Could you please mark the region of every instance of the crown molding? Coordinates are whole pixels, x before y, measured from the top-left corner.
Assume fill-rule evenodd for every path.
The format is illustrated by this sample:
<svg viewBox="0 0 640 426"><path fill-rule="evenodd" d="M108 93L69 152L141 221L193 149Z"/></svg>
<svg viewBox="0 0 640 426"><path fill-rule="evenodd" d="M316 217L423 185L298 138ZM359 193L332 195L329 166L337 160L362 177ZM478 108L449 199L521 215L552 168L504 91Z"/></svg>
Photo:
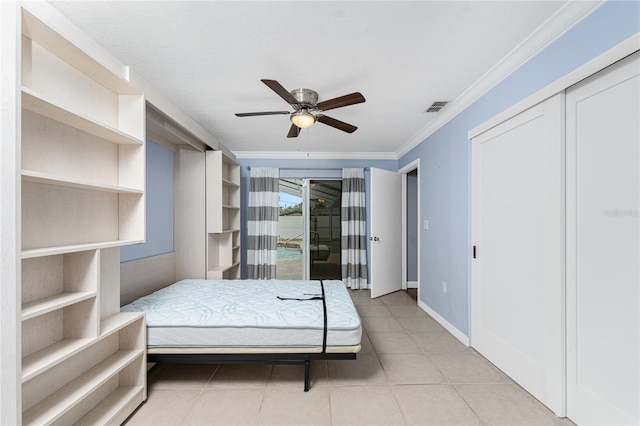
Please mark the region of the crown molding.
<svg viewBox="0 0 640 426"><path fill-rule="evenodd" d="M528 61L605 3L606 1L599 0L595 1L574 1L568 2L524 40L511 51L500 61L452 102L433 120L419 131L396 151L396 157L400 158L438 130Z"/></svg>
<svg viewBox="0 0 640 426"><path fill-rule="evenodd" d="M567 89L571 86L583 80L614 63L640 50L640 33L637 33L555 81L481 124L468 132L468 138L471 140L517 114L528 109L553 96Z"/></svg>
<svg viewBox="0 0 640 426"><path fill-rule="evenodd" d="M338 159L342 160L347 159L370 160L397 160L398 158L395 152L309 152L287 151L232 151L235 155L236 159L278 159L282 160L291 159Z"/></svg>

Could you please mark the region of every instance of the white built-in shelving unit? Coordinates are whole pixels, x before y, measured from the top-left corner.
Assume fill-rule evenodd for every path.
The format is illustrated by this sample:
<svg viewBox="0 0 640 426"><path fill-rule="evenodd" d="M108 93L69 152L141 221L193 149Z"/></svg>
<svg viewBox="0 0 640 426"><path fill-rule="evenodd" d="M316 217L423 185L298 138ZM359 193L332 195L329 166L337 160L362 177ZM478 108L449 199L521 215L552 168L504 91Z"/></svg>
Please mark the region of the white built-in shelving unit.
<svg viewBox="0 0 640 426"><path fill-rule="evenodd" d="M221 151L206 151L206 216L207 238L207 279L240 279L240 166Z"/></svg>
<svg viewBox="0 0 640 426"><path fill-rule="evenodd" d="M22 345L21 370L21 418L23 424L93 424L122 423L146 397L146 330L143 314L119 312L119 246L143 242L145 238L145 98L127 82L128 70L94 44L47 4L27 2L21 6L21 135L18 145L21 161L21 279L19 283L22 302L19 329Z"/></svg>
<svg viewBox="0 0 640 426"><path fill-rule="evenodd" d="M180 149L176 151L175 227L176 276L178 280L189 278L212 279L240 279L241 250L240 245L240 167L226 152L209 150L202 152L191 149Z"/></svg>

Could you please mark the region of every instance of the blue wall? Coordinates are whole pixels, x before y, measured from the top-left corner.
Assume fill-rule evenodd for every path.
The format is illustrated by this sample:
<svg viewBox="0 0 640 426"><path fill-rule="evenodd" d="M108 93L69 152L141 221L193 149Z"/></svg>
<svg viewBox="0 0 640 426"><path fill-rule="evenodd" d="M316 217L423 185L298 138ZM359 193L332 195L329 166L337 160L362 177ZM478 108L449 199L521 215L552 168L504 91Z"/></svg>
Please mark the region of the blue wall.
<svg viewBox="0 0 640 426"><path fill-rule="evenodd" d="M398 169L396 160L364 160L332 159L328 160L310 159L238 159L241 169L241 246L246 248L246 223L248 200L248 193L250 172L246 167L278 167L284 169L280 171L280 177L315 178L342 178L341 168L358 167L374 167L394 171ZM366 171L365 175L366 195L366 202L369 206L370 175ZM242 255L241 277L246 279L246 249Z"/></svg>
<svg viewBox="0 0 640 426"><path fill-rule="evenodd" d="M640 1L612 1L605 4L486 94L399 160L399 168L420 157L420 210L422 219L429 219L430 230L421 230L420 249L421 276L420 281L420 299L465 335L469 336L470 322L470 263L471 259L470 210L471 187L470 182L471 145L468 139L468 131L539 90L619 43L640 31ZM441 290L441 281L446 281L448 285L446 295Z"/></svg>
<svg viewBox="0 0 640 426"><path fill-rule="evenodd" d="M144 258L174 251L174 152L151 141L147 140L146 151L146 243L121 247L120 255L121 262Z"/></svg>

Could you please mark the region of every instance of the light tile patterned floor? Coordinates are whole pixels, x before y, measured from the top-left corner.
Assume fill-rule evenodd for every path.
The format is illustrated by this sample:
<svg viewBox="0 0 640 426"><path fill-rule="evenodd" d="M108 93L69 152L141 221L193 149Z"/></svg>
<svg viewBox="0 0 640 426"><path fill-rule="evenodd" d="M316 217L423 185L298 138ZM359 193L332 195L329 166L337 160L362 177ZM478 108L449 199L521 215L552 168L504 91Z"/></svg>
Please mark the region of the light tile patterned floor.
<svg viewBox="0 0 640 426"><path fill-rule="evenodd" d="M312 361L311 390L305 394L302 389L303 370L301 366L240 365L157 365L149 374L149 398L128 421L128 425L426 425L573 425L567 420L558 418L489 362L473 350L463 345L421 309L402 291L372 300L368 291L353 291L352 296L362 318L364 329L362 348L356 361Z"/></svg>

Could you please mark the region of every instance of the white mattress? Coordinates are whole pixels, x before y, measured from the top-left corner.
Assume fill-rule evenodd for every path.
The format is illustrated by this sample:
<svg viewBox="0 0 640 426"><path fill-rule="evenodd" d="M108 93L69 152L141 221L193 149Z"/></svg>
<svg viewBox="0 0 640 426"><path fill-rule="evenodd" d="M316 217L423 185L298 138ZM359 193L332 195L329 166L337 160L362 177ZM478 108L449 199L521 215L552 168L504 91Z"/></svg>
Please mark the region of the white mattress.
<svg viewBox="0 0 640 426"><path fill-rule="evenodd" d="M262 348L266 349L279 348L322 348L324 322L322 300L281 300L277 297L306 299L321 294L320 281L262 280L190 280L183 280L124 306L121 310L128 312L146 312L148 348ZM360 319L346 287L341 281L324 281L327 312L327 347L359 347L362 331Z"/></svg>

